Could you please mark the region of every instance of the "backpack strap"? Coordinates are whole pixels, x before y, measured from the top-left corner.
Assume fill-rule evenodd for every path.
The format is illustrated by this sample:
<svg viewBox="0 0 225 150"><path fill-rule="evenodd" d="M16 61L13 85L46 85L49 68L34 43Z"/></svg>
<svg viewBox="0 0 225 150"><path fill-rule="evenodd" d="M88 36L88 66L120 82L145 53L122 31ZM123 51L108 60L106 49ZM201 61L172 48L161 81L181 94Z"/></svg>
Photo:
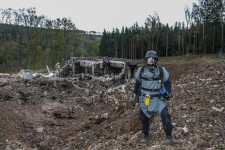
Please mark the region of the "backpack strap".
<svg viewBox="0 0 225 150"><path fill-rule="evenodd" d="M150 81L157 80L161 80L159 77L155 78L146 78L144 77L141 79Z"/></svg>
<svg viewBox="0 0 225 150"><path fill-rule="evenodd" d="M143 75L144 70L147 65L145 65L141 68L140 73L140 77L141 81L143 78L142 73Z"/></svg>
<svg viewBox="0 0 225 150"><path fill-rule="evenodd" d="M140 80L141 78L140 86L138 90L138 96L140 96L141 92L142 81L143 77L142 75L144 71L144 70L147 65L143 65L145 66L141 67L140 74Z"/></svg>
<svg viewBox="0 0 225 150"><path fill-rule="evenodd" d="M163 70L161 66L158 66L159 68L160 73L159 78L161 81L161 87L163 87L163 82L164 84L163 79Z"/></svg>

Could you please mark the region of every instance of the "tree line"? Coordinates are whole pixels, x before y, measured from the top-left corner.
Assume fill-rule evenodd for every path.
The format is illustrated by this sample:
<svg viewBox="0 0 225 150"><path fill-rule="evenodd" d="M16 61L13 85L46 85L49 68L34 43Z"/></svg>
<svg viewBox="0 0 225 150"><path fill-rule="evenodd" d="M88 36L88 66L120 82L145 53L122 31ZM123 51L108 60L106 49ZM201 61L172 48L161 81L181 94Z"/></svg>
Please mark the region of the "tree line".
<svg viewBox="0 0 225 150"><path fill-rule="evenodd" d="M136 23L130 27L123 27L120 31L117 27L111 32L104 30L103 35L100 42L99 51L99 56L107 56L134 59L141 59L145 57L145 53L149 50L156 50L159 56L171 56L203 54L214 54L219 52L223 52L224 46L224 4L223 0L199 0L199 4L193 3L192 11L187 5L184 10L186 22L176 22L174 26L165 25L160 22L160 18L156 12L154 15L149 15L146 19L144 26L140 26Z"/></svg>
<svg viewBox="0 0 225 150"><path fill-rule="evenodd" d="M58 18L54 20L48 18L44 16L38 16L36 12L36 8L31 8L15 10L10 8L6 9L0 9L0 72L12 72L17 71L23 68L30 69L37 69L45 67L48 65L54 68L54 65L58 62L62 62L69 57L74 56L85 56L94 55L98 54L98 48L100 37L98 36L90 35L84 31L77 29L74 23L70 19L66 18Z"/></svg>
<svg viewBox="0 0 225 150"><path fill-rule="evenodd" d="M161 23L160 18L157 13L148 16L145 21L144 25L140 26L136 23L130 27L124 27L120 30L116 28L111 31L113 32L104 31L102 35L96 35L94 31L87 32L77 29L71 19L65 18L50 19L45 16L38 16L35 8L31 8L15 10L11 9L0 9L0 72L13 72L18 71L21 69L37 69L46 67L47 65L53 68L57 62L61 62L72 56L106 56L133 59L140 59L144 58L147 51L152 49L157 51L159 56L173 56L203 54L223 52L224 46L224 4L223 0L199 0L199 4L193 3L192 11L188 6L184 10L186 22L176 22L174 26L165 25Z"/></svg>

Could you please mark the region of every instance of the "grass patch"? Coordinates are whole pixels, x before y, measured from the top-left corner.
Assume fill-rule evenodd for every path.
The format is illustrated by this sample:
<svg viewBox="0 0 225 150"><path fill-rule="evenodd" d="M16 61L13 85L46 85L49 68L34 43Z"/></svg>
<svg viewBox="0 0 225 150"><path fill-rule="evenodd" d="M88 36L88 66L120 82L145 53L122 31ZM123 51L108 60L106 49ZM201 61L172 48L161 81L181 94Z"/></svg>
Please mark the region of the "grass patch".
<svg viewBox="0 0 225 150"><path fill-rule="evenodd" d="M208 54L206 55L191 55L177 56L163 57L159 57L159 64L164 64L179 63L183 64L184 63L188 63L201 62L212 63L216 63L221 61L222 60L217 58L219 57L215 54Z"/></svg>

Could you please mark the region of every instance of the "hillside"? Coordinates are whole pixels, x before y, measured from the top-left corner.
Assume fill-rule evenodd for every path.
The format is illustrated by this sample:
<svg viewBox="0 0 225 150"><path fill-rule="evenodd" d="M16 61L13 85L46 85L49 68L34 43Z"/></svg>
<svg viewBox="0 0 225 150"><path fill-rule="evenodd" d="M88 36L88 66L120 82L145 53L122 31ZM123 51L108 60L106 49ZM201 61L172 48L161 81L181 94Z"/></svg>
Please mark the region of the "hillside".
<svg viewBox="0 0 225 150"><path fill-rule="evenodd" d="M141 136L141 122L139 118L139 109L138 104L133 109L127 101L132 94L134 83L121 81L105 83L91 80L77 82L69 78L46 78L39 76L28 80L19 78L18 75L12 75L4 78L0 78L0 128L1 132L0 137L0 149L28 149L32 150L43 149L58 149L62 150L73 149L91 149L95 150L102 149L184 149L224 149L225 145L224 141L225 137L225 103L224 99L225 95L225 64L224 60L218 60L213 58L203 62L196 61L188 62L175 62L163 61L159 64L166 67L171 76L173 97L167 103L174 127L173 134L179 143L172 145L162 145L165 138L160 117L156 114L152 119L150 125L150 139L145 143L140 143ZM120 85L126 86L125 92L121 89L109 91L107 90ZM80 85L86 85L81 87Z"/></svg>
<svg viewBox="0 0 225 150"><path fill-rule="evenodd" d="M28 27L24 25L16 25L4 24L0 23L0 72L9 73L13 73L17 72L22 69L27 68L34 70L44 69L48 64L49 68L54 68L54 65L58 62L63 64L65 59L72 56L76 57L81 56L94 56L98 55L99 50L98 46L100 42L101 36L100 34L93 31L91 32L86 32L75 28L72 30L61 26L56 28L50 27L46 27L42 26L38 28L33 27Z"/></svg>

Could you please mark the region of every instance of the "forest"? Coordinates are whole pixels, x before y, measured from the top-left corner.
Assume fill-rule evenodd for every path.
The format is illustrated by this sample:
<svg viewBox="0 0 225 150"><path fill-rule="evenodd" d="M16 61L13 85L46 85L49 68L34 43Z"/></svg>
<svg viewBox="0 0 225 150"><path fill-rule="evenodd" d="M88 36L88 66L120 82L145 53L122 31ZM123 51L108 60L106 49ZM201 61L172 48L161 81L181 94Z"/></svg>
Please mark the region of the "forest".
<svg viewBox="0 0 225 150"><path fill-rule="evenodd" d="M199 0L199 4L193 3L192 11L187 5L184 9L185 17L186 22L176 22L174 26L165 25L160 22L160 18L156 12L154 15L149 15L146 19L144 26L139 26L137 22L131 28L124 27L120 30L116 28L111 32L104 31L101 40L99 50L99 56L109 56L126 58L133 59L143 59L147 51L151 49L156 51L161 56L178 56L185 55L208 54L214 54L219 52L222 53L224 45L224 5L222 0Z"/></svg>
<svg viewBox="0 0 225 150"><path fill-rule="evenodd" d="M54 20L49 19L44 16L38 16L35 8L31 8L15 10L10 8L3 10L1 8L0 13L0 72L9 72L9 73L17 71L21 69L30 69L35 70L47 67L47 65L54 69L54 67L57 62L62 63L68 58L74 56L96 56L98 53L99 42L101 37L100 35L94 35L97 33L95 31L85 32L87 31L78 30L75 25L70 19L66 18L58 18Z"/></svg>
<svg viewBox="0 0 225 150"><path fill-rule="evenodd" d="M132 59L140 59L144 58L146 51L151 49L156 50L160 57L169 56L194 55L199 54L210 54L223 53L224 41L224 4L223 0L199 0L199 4L193 3L192 11L187 5L184 9L186 22L176 22L173 26L165 25L160 22L160 16L156 13L147 17L144 25L140 26L136 23L130 27L124 27L121 29L114 28L111 32L104 30L101 36L94 31L84 31L77 29L75 24L68 18L58 18L54 20L50 19L45 16L38 16L35 7L16 10L10 8L6 9L0 9L0 72L8 72L10 73L18 71L21 69L27 69L38 70L46 67L47 65L53 69L57 62L62 63L69 57L104 56Z"/></svg>

